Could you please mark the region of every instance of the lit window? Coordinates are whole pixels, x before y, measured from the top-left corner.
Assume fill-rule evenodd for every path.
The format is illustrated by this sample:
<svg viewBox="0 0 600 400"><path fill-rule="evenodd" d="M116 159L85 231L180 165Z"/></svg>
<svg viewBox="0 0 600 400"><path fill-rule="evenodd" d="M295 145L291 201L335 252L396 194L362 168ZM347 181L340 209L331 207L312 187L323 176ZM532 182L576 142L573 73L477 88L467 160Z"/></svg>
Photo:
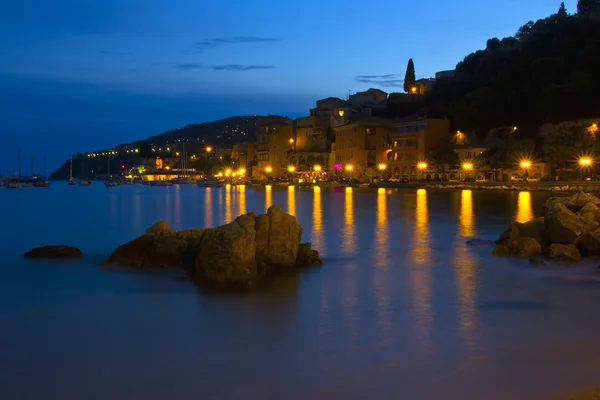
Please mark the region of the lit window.
<svg viewBox="0 0 600 400"><path fill-rule="evenodd" d="M398 158L398 153L394 153L394 160L397 160Z"/></svg>
<svg viewBox="0 0 600 400"><path fill-rule="evenodd" d="M340 117L343 117L345 113L345 111L343 110L339 110L338 113Z"/></svg>

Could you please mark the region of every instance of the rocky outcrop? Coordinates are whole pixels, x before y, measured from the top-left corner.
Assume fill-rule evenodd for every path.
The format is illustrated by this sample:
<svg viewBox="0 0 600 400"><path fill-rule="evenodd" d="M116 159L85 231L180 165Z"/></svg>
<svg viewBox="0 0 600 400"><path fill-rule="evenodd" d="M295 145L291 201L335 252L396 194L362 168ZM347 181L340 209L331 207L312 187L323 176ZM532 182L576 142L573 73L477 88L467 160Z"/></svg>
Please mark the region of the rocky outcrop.
<svg viewBox="0 0 600 400"><path fill-rule="evenodd" d="M511 240L505 242L494 249L493 254L499 256L511 257L526 258L536 257L542 253L542 248L538 241L532 238L518 238Z"/></svg>
<svg viewBox="0 0 600 400"><path fill-rule="evenodd" d="M293 270L299 267L322 264L318 252L312 249L310 243L301 244L302 229L294 216L287 214L278 206L273 206L264 214L257 216L253 213L240 216L228 224L213 228L176 231L163 222L157 223L147 230L145 234L117 248L110 256L106 264L139 267L182 267L187 268L194 281L205 287L217 290L248 290L257 287L264 279L284 271Z"/></svg>
<svg viewBox="0 0 600 400"><path fill-rule="evenodd" d="M24 258L41 259L75 259L84 257L84 254L77 248L71 246L63 245L47 245L49 246L37 247L28 252L24 253Z"/></svg>
<svg viewBox="0 0 600 400"><path fill-rule="evenodd" d="M570 262L580 262L583 256L600 256L600 199L590 194L580 192L570 197L550 198L544 205L544 216L525 223L513 222L500 236L496 242L497 246L493 253L500 256L531 257L535 260L542 260L534 256L536 256L543 252L545 256L555 261ZM534 239L539 245L539 249L529 240L524 239Z"/></svg>
<svg viewBox="0 0 600 400"><path fill-rule="evenodd" d="M582 260L582 256L576 246L572 245L555 244L551 244L546 251L546 256L551 259L558 261L565 262L579 262Z"/></svg>
<svg viewBox="0 0 600 400"><path fill-rule="evenodd" d="M571 211L564 205L560 203L554 203L547 213L544 220L546 234L551 243L568 244L574 244L579 236L598 227L598 223L589 220L578 215Z"/></svg>

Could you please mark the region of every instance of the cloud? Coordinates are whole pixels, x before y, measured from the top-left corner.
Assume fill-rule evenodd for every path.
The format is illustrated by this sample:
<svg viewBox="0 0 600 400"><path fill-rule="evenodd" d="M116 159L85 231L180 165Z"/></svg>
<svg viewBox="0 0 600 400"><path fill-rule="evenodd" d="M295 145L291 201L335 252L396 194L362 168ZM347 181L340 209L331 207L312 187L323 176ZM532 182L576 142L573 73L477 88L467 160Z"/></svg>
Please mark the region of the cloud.
<svg viewBox="0 0 600 400"><path fill-rule="evenodd" d="M259 37L230 37L228 38L212 38L197 42L193 44L193 49L197 51L203 51L208 49L212 49L223 46L238 44L247 44L260 43L277 42L280 40L275 38Z"/></svg>
<svg viewBox="0 0 600 400"><path fill-rule="evenodd" d="M201 64L197 63L183 63L185 64L180 64L174 65L174 68L182 70L191 70L202 69L203 67Z"/></svg>
<svg viewBox="0 0 600 400"><path fill-rule="evenodd" d="M228 65L221 65L213 66L212 69L219 71L245 71L258 70L273 69L277 67L273 66L250 65L248 65L230 64Z"/></svg>
<svg viewBox="0 0 600 400"><path fill-rule="evenodd" d="M404 83L404 79L398 79L398 74L388 74L384 75L367 75L357 76L354 78L357 82L376 85L382 87L402 87Z"/></svg>

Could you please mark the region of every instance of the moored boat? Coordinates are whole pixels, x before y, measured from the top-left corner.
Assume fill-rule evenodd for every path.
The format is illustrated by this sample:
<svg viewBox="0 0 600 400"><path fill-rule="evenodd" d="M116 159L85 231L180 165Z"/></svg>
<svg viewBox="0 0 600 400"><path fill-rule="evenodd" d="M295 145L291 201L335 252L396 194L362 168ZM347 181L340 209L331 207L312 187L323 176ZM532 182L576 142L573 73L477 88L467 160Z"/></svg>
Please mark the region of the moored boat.
<svg viewBox="0 0 600 400"><path fill-rule="evenodd" d="M20 188L21 186L20 180L18 176L10 176L5 179L4 186L7 188Z"/></svg>
<svg viewBox="0 0 600 400"><path fill-rule="evenodd" d="M156 181L152 181L150 182L150 186L163 186L161 187L167 186L171 186L174 184L170 182L165 180L158 180Z"/></svg>
<svg viewBox="0 0 600 400"><path fill-rule="evenodd" d="M202 179L197 181L197 185L200 187L221 187L225 184L221 181L214 181Z"/></svg>

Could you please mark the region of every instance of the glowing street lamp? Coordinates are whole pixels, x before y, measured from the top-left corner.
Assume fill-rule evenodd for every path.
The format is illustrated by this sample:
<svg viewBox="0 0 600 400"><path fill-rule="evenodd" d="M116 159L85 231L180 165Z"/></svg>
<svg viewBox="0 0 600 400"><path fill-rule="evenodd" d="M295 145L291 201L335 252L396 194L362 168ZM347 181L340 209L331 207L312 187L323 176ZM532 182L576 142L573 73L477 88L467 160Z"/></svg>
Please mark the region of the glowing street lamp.
<svg viewBox="0 0 600 400"><path fill-rule="evenodd" d="M242 168L242 169L239 170L238 173L240 176L244 176L246 172L246 170Z"/></svg>
<svg viewBox="0 0 600 400"><path fill-rule="evenodd" d="M383 163L379 163L381 164L378 164L378 168L381 172L382 171L386 170L387 166L387 165Z"/></svg>
<svg viewBox="0 0 600 400"><path fill-rule="evenodd" d="M473 164L469 162L466 162L462 164L462 168L466 171L469 171L473 169Z"/></svg>
<svg viewBox="0 0 600 400"><path fill-rule="evenodd" d="M428 168L428 164L425 162L420 162L417 164L417 168L422 171L426 170Z"/></svg>
<svg viewBox="0 0 600 400"><path fill-rule="evenodd" d="M316 172L320 172L321 170L321 166L319 165L314 165L313 170Z"/></svg>
<svg viewBox="0 0 600 400"><path fill-rule="evenodd" d="M579 160L579 164L583 167L590 167L592 164L593 163L591 158L587 157L581 157Z"/></svg>
<svg viewBox="0 0 600 400"><path fill-rule="evenodd" d="M266 167L265 170L266 173L270 173L272 172L272 168L270 167Z"/></svg>
<svg viewBox="0 0 600 400"><path fill-rule="evenodd" d="M295 167L291 165L289 166L288 166L287 170L289 170L287 171L291 173L295 172Z"/></svg>
<svg viewBox="0 0 600 400"><path fill-rule="evenodd" d="M207 146L206 148L206 152L208 153L212 152L212 148L211 146Z"/></svg>
<svg viewBox="0 0 600 400"><path fill-rule="evenodd" d="M528 169L532 166L531 161L525 160L524 160L520 162L520 167L527 170Z"/></svg>
<svg viewBox="0 0 600 400"><path fill-rule="evenodd" d="M411 93L415 94L417 91L417 87L414 86L410 88L411 92Z"/></svg>
<svg viewBox="0 0 600 400"><path fill-rule="evenodd" d="M290 144L293 144L294 143L294 139L292 138L290 138L289 141Z"/></svg>
<svg viewBox="0 0 600 400"><path fill-rule="evenodd" d="M210 146L208 146L204 149L206 150L206 154L205 171L205 177L209 175L208 174L209 155L212 151L212 147Z"/></svg>
<svg viewBox="0 0 600 400"><path fill-rule="evenodd" d="M232 173L231 169L226 169L225 173L225 177L226 175L227 177L231 175Z"/></svg>
<svg viewBox="0 0 600 400"><path fill-rule="evenodd" d="M353 171L353 166L351 165L346 165L345 169L350 172Z"/></svg>

